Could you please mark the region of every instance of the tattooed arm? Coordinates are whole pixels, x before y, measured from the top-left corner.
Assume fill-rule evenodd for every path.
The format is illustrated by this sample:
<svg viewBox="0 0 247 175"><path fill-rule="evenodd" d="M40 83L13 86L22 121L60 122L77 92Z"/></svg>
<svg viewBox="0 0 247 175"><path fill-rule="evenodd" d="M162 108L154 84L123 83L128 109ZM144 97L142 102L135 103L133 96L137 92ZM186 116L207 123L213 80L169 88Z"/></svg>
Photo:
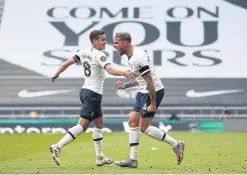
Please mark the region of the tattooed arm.
<svg viewBox="0 0 247 175"><path fill-rule="evenodd" d="M146 81L149 93L150 99L151 104L149 104L156 107L156 93L153 79L152 78L150 73L148 73L143 75L143 79Z"/></svg>
<svg viewBox="0 0 247 175"><path fill-rule="evenodd" d="M146 81L149 93L150 98L150 102L151 102L149 106L147 107L147 111L151 112L155 112L156 110L156 93L153 79L152 78L150 72L145 73L147 74L142 75L143 79Z"/></svg>
<svg viewBox="0 0 247 175"><path fill-rule="evenodd" d="M116 83L116 87L119 89L124 89L129 88L135 86L139 85L138 84L137 81L133 80L130 81L124 84L122 81L118 80Z"/></svg>

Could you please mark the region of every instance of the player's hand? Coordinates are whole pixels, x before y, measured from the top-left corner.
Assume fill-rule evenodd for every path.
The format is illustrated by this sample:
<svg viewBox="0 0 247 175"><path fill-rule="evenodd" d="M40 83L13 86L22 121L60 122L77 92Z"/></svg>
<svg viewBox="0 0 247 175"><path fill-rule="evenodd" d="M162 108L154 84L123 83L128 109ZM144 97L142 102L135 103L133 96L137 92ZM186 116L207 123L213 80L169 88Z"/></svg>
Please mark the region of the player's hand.
<svg viewBox="0 0 247 175"><path fill-rule="evenodd" d="M116 80L116 87L119 89L125 89L126 88L122 81L118 80L117 82Z"/></svg>
<svg viewBox="0 0 247 175"><path fill-rule="evenodd" d="M156 105L154 105L150 104L147 108L146 110L149 112L156 112Z"/></svg>
<svg viewBox="0 0 247 175"><path fill-rule="evenodd" d="M55 79L56 79L60 76L56 74L52 77L52 82L55 83Z"/></svg>
<svg viewBox="0 0 247 175"><path fill-rule="evenodd" d="M129 71L125 71L124 74L124 76L128 79L133 79L134 78L133 74Z"/></svg>

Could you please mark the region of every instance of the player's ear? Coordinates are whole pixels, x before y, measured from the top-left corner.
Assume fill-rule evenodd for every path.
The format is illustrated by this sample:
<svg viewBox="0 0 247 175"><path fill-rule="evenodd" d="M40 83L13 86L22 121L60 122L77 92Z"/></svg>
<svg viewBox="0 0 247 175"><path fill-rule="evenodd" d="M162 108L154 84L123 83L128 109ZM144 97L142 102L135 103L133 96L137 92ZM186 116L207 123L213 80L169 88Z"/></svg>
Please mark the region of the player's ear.
<svg viewBox="0 0 247 175"><path fill-rule="evenodd" d="M128 41L124 41L126 42L124 43L125 47L129 46L130 43Z"/></svg>
<svg viewBox="0 0 247 175"><path fill-rule="evenodd" d="M128 44L127 44L125 40L124 45L125 48Z"/></svg>
<svg viewBox="0 0 247 175"><path fill-rule="evenodd" d="M97 42L97 40L95 39L93 39L93 44Z"/></svg>

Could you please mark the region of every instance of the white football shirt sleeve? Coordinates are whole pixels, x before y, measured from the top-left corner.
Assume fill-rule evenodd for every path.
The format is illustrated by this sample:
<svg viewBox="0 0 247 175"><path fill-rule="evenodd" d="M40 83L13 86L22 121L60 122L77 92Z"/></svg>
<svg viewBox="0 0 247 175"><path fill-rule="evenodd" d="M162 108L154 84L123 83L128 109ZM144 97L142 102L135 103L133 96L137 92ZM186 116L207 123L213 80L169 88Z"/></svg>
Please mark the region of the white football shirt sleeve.
<svg viewBox="0 0 247 175"><path fill-rule="evenodd" d="M100 66L104 68L108 65L110 64L110 63L107 57L106 58L106 54L102 52L100 52L96 57L97 60Z"/></svg>
<svg viewBox="0 0 247 175"><path fill-rule="evenodd" d="M83 53L83 50L78 50L73 57L73 58L77 63L81 63L81 59L80 59Z"/></svg>
<svg viewBox="0 0 247 175"><path fill-rule="evenodd" d="M137 58L135 64L135 68L138 72L139 71L142 76L150 72L149 62L149 58L146 54L142 56L138 59Z"/></svg>

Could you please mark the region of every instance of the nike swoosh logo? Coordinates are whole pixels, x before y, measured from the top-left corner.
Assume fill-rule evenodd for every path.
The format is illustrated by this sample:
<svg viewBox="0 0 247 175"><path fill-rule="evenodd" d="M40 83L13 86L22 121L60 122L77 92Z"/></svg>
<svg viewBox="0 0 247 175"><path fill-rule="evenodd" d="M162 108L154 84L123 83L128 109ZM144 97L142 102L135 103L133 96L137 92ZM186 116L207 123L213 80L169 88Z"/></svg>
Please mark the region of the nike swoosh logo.
<svg viewBox="0 0 247 175"><path fill-rule="evenodd" d="M68 93L74 91L72 90L66 90L68 89L62 90L48 90L42 91L30 92L26 89L21 91L18 94L19 97L24 98L30 98L39 97L52 95L64 93Z"/></svg>
<svg viewBox="0 0 247 175"><path fill-rule="evenodd" d="M226 94L237 93L242 92L245 90L243 89L226 90L222 90L210 91L198 92L193 89L188 91L187 90L186 96L192 98L204 97L213 96Z"/></svg>

